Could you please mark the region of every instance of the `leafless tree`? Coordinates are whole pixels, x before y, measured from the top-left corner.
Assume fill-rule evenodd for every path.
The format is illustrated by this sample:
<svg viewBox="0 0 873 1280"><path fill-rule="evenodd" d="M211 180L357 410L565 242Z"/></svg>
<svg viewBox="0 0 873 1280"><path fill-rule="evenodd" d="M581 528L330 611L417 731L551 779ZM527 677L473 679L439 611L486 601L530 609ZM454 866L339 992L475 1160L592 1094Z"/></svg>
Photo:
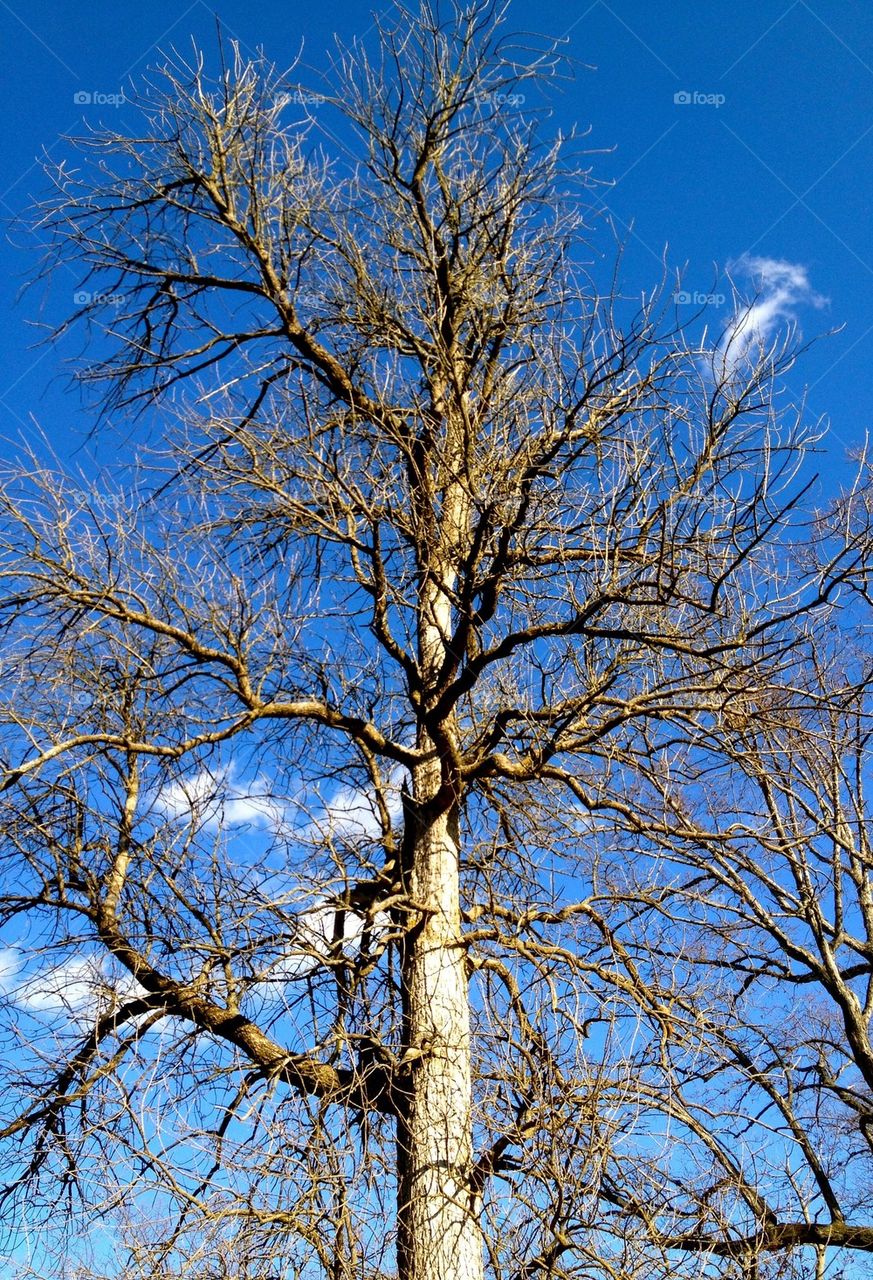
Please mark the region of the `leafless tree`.
<svg viewBox="0 0 873 1280"><path fill-rule="evenodd" d="M583 268L587 182L543 132L536 105L558 69L557 53L506 40L492 5L457 5L445 22L429 4L384 20L374 49L342 50L319 92L235 53L216 79L174 61L145 96L140 136L92 135L79 170L61 169L41 227L83 271L96 360L83 372L113 416L125 413L160 433L121 480L83 483L34 459L8 468L3 481L3 915L22 968L6 981L8 1060L1 1127L8 1149L5 1203L33 1227L63 1193L74 1213L116 1223L119 1272L129 1275L399 1277L749 1275L753 1246L736 1247L740 1200L766 1245L821 1244L836 1223L777 1241L762 1189L721 1135L748 1120L749 1092L779 1086L743 1059L745 1035L706 1003L734 980L727 901L692 897L683 871L703 832L707 875L730 842L701 821L695 782L671 787L669 760L698 761L714 738L731 780L753 773L753 756L732 733L745 690L781 687L808 615L827 616L838 588L857 579L865 532L804 527L805 457L817 434L776 395L792 350L688 342L654 299L632 309L617 291L602 297ZM703 1098L715 1053L735 1072L722 1119ZM691 1153L680 1172L668 1144L677 1125ZM694 949L676 948L682 911L694 918ZM791 529L820 555L791 560ZM839 1243L870 1248L868 1224ZM772 785L793 786L789 755Z"/></svg>
<svg viewBox="0 0 873 1280"><path fill-rule="evenodd" d="M686 1178L702 1140L710 1161L697 1159L699 1200L687 1195L684 1225L662 1234L657 1215L676 1193L670 1178L648 1199L620 1198L625 1210L646 1220L654 1239L757 1266L762 1258L803 1244L816 1250L823 1275L828 1250L843 1246L869 1252L873 1246L871 1198L873 1167L871 1020L873 1016L873 920L870 785L871 746L870 561L848 587L838 619L809 621L775 669L743 677L689 740L634 762L634 790L622 820L656 847L657 877L639 866L613 885L611 926L647 989L675 992L677 1033L667 1042L652 1082L675 1126L676 1176ZM854 522L859 544L869 539L869 496L836 507L836 520ZM660 806L663 820L653 832L649 816Z"/></svg>

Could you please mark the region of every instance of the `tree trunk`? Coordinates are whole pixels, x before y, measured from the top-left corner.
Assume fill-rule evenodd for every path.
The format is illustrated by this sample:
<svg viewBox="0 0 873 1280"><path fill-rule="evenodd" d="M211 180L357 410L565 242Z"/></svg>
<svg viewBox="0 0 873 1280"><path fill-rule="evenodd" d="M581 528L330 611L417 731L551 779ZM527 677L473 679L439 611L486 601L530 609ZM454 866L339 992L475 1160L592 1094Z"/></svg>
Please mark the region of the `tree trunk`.
<svg viewBox="0 0 873 1280"><path fill-rule="evenodd" d="M472 1108L468 980L463 949L457 943L460 934L457 813L450 810L430 822L418 824L411 845L410 895L429 910L407 938L403 969L406 1043L422 1053L412 1064L403 1094L403 1109L398 1124L398 1275L401 1280L478 1280L483 1274L482 1237L474 1206L470 1178L472 1163Z"/></svg>
<svg viewBox="0 0 873 1280"><path fill-rule="evenodd" d="M466 957L460 941L459 820L460 786L454 758L458 730L453 715L440 726L439 743L420 722L418 744L424 758L413 775L413 803L407 807L404 870L411 899L425 910L405 939L402 969L404 1044L417 1053L404 1084L398 1130L398 1280L480 1280L484 1273L482 1236L472 1185L472 1107L470 1021ZM420 591L419 637L421 668L426 689L434 687L446 656L452 623L451 594L468 524L468 498L460 484L451 483L445 495L440 543L429 565L424 563Z"/></svg>

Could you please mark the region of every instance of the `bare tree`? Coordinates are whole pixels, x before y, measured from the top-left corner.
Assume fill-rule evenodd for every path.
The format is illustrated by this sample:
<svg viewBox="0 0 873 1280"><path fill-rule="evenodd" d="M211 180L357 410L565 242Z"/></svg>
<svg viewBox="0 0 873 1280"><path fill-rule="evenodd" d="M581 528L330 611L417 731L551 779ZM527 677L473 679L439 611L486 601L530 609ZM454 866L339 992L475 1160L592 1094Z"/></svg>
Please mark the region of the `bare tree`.
<svg viewBox="0 0 873 1280"><path fill-rule="evenodd" d="M621 1206L667 1246L743 1261L753 1271L762 1258L804 1245L816 1250L822 1275L831 1249L873 1249L873 1166L871 1021L873 1017L870 808L871 731L869 621L869 558L860 559L838 620L810 622L774 669L744 673L689 741L635 763L634 792L625 809L626 828L657 846L657 876L638 865L613 888L611 923L617 942L648 990L676 993L676 1033L664 1046L652 1085L674 1123L675 1179L684 1179L684 1223L665 1232L657 1220L662 1209L675 1206L676 1181L668 1179L647 1199L620 1196ZM836 520L852 524L857 546L869 545L869 497L836 506ZM705 1163L695 1154L697 1202L683 1151L697 1152L702 1142L710 1157ZM665 818L654 832L648 819L659 805Z"/></svg>
<svg viewBox="0 0 873 1280"><path fill-rule="evenodd" d="M557 55L508 43L491 5L456 6L447 23L428 5L383 22L376 52L342 51L323 93L236 55L211 85L202 67L170 64L144 102L141 136L92 135L79 171L61 170L42 227L84 271L97 360L85 372L113 414L140 410L164 431L122 482L92 491L37 463L9 468L3 487L3 917L23 952L52 958L7 982L11 1047L1 1129L9 1148L6 1202L52 1213L58 1187L103 1219L128 1215L126 1275L400 1277L640 1276L738 1264L733 1215L717 1179L699 1188L674 1178L656 1126L678 1113L703 1152L734 1174L723 1146L674 1083L692 1038L739 1058L682 973L640 964L642 916L668 910L669 896L639 903L637 879L660 885L657 858L687 848L701 829L654 780L664 753L697 752L717 710L791 661L801 619L857 571L859 535L821 536L826 557L785 574L792 514L802 508L804 456L816 434L773 393L793 357L788 346L733 355L730 338L696 350L649 299L638 309L599 294L581 266L586 186L522 103L554 75ZM629 828L640 837L627 887L616 881L614 855ZM716 1214L715 1236L687 1224L703 1205Z"/></svg>

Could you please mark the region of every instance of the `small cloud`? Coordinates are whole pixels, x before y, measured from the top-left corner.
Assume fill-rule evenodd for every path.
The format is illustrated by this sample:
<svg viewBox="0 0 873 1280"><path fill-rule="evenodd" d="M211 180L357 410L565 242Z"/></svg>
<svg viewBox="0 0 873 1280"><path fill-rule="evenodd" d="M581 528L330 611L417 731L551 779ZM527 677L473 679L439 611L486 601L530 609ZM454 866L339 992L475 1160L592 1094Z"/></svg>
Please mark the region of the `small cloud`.
<svg viewBox="0 0 873 1280"><path fill-rule="evenodd" d="M336 839L367 841L378 840L383 834L379 810L372 790L349 786L340 788L328 801L316 796L315 815L301 825L302 799L293 804L287 799L275 797L269 778L260 776L248 782L237 781L233 765L219 770L203 769L186 777L178 778L162 787L153 800L154 811L166 819L213 830L221 826L259 825L275 831L293 829L305 838L317 841ZM399 777L388 779L385 790L389 818L393 825L403 817Z"/></svg>
<svg viewBox="0 0 873 1280"><path fill-rule="evenodd" d="M205 820L217 812L219 802L217 798L219 779L208 770L203 770L188 778L180 779L168 784L161 789L155 799L155 808L166 818L181 820Z"/></svg>
<svg viewBox="0 0 873 1280"><path fill-rule="evenodd" d="M354 912L345 912L339 921L336 909L328 905L319 905L305 912L299 917L297 929L297 944L302 951L322 956L326 956L332 948L341 942L344 951L349 947L354 948L364 928L364 920ZM339 938L335 936L339 926L343 929Z"/></svg>
<svg viewBox="0 0 873 1280"><path fill-rule="evenodd" d="M24 972L21 955L14 953L14 966L12 973L14 984L6 985L5 975L0 975L0 981L17 1006L36 1014L52 1014L61 1013L92 1017L98 1006L105 1006L129 999L142 989L130 975L123 974L110 979L101 960L96 956L75 957L56 965Z"/></svg>
<svg viewBox="0 0 873 1280"><path fill-rule="evenodd" d="M105 989L106 983L101 967L95 958L81 958L71 960L49 969L36 972L19 986L17 1003L21 1006L36 1012L81 1011L95 1003L101 989Z"/></svg>
<svg viewBox="0 0 873 1280"><path fill-rule="evenodd" d="M311 827L312 833L326 839L337 838L348 840L378 840L383 836L382 823L375 797L371 791L353 787L343 787L325 804L322 812L312 820ZM386 798L389 818L392 824L399 822L402 816L402 800L398 780L392 780L386 788Z"/></svg>
<svg viewBox="0 0 873 1280"><path fill-rule="evenodd" d="M0 994L8 994L13 990L17 976L22 966L21 954L15 948L0 948Z"/></svg>
<svg viewBox="0 0 873 1280"><path fill-rule="evenodd" d="M235 782L232 767L214 772L205 768L187 778L178 779L162 788L154 799L154 806L158 813L168 819L197 825L209 829L234 825L257 825L275 829L282 826L285 818L285 806L272 795L267 779L257 778L247 784Z"/></svg>
<svg viewBox="0 0 873 1280"><path fill-rule="evenodd" d="M266 785L255 780L251 788L232 789L223 801L223 816L225 823L230 825L251 824L277 827L281 825L285 808L266 790Z"/></svg>
<svg viewBox="0 0 873 1280"><path fill-rule="evenodd" d="M270 972L270 981L274 983L294 980L311 974L338 949L347 957L353 957L360 947L365 929L369 928L372 940L379 940L392 925L388 913L379 911L368 922L354 911L346 910L339 914L333 905L321 902L300 913L297 918L294 941L285 956L274 965Z"/></svg>
<svg viewBox="0 0 873 1280"><path fill-rule="evenodd" d="M753 300L747 304L739 305L717 349L716 359L727 373L753 359L771 346L781 328L790 328L797 324L799 309L810 306L821 308L829 301L813 289L806 267L780 259L744 255L729 266L731 277L744 279L750 283L754 292Z"/></svg>

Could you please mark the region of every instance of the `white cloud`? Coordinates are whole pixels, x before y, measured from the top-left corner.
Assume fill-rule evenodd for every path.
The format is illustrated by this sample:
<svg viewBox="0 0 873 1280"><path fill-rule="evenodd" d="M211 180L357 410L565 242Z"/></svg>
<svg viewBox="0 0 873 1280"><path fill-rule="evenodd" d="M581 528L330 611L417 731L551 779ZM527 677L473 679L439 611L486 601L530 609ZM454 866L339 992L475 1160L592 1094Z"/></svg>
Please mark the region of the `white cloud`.
<svg viewBox="0 0 873 1280"><path fill-rule="evenodd" d="M337 913L335 906L322 902L300 913L297 919L295 939L285 956L272 967L269 976L271 982L289 981L313 973L330 954L340 941L343 955L351 957L358 951L367 922L363 917L352 911L343 912L341 939L335 937ZM376 912L369 924L372 940L377 941L392 925L387 912Z"/></svg>
<svg viewBox="0 0 873 1280"><path fill-rule="evenodd" d="M344 787L325 803L322 812L311 821L312 833L328 839L333 838L371 840L379 839L383 834L381 820L375 798L371 791L352 787ZM386 798L389 817L393 825L402 818L402 800L398 782L392 779L386 788Z"/></svg>
<svg viewBox="0 0 873 1280"><path fill-rule="evenodd" d="M21 967L21 955L15 948L0 948L0 993L7 994L14 988L16 978Z"/></svg>
<svg viewBox="0 0 873 1280"><path fill-rule="evenodd" d="M82 1011L93 1006L99 997L100 990L106 990L106 981L99 963L93 957L70 960L54 967L34 973L19 986L17 1000L18 1005L36 1012L51 1012L63 1010Z"/></svg>
<svg viewBox="0 0 873 1280"><path fill-rule="evenodd" d="M737 308L717 351L716 358L727 373L749 360L753 360L776 340L779 330L792 327L797 323L799 309L809 306L819 308L826 305L828 300L813 290L806 267L786 260L745 255L730 265L731 276L749 282L753 291L752 301Z"/></svg>
<svg viewBox="0 0 873 1280"><path fill-rule="evenodd" d="M259 777L248 783L234 782L234 770L230 767L215 772L203 769L187 778L179 779L163 787L155 798L154 807L163 817L212 829L230 825L257 825L275 829L282 826L286 815L286 806L271 794L268 780Z"/></svg>
<svg viewBox="0 0 873 1280"><path fill-rule="evenodd" d="M130 998L142 989L129 974L108 978L104 964L96 955L74 957L57 964L36 968L27 964L24 952L12 948L0 951L0 989L17 1007L36 1014L54 1014L63 1012L69 1015L92 1017L99 1006Z"/></svg>
<svg viewBox="0 0 873 1280"><path fill-rule="evenodd" d="M327 905L319 905L305 912L299 917L297 934L300 951L314 952L318 955L326 956L335 942L334 935L336 927L337 915L335 908ZM342 922L342 934L343 950L354 949L364 927L364 919L353 912L347 912Z"/></svg>
<svg viewBox="0 0 873 1280"><path fill-rule="evenodd" d="M276 831L293 829L303 838L319 842L337 839L370 841L379 839L383 834L378 808L372 791L349 786L340 788L330 799L315 797L315 806L305 806L302 792L296 803L274 796L269 779L260 776L247 783L237 781L233 766L214 771L205 769L169 783L158 792L153 801L155 812L168 819L213 830L220 826L247 825L261 826ZM398 777L387 780L385 792L389 816L392 825L402 818L402 804ZM301 814L305 807L315 814L301 823Z"/></svg>

